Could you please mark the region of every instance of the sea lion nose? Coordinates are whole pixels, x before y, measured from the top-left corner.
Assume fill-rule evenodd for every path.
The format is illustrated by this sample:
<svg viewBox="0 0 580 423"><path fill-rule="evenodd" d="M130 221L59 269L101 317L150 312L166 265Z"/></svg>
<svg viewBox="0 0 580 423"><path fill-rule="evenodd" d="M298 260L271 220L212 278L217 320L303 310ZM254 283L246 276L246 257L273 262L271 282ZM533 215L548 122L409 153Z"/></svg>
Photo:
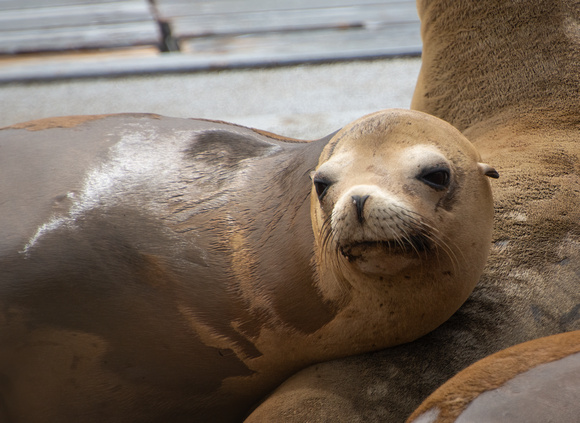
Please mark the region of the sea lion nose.
<svg viewBox="0 0 580 423"><path fill-rule="evenodd" d="M357 211L357 217L358 221L362 224L364 220L363 210L365 202L369 197L369 195L360 196L358 195L352 195L351 197L353 201L353 203L356 207Z"/></svg>

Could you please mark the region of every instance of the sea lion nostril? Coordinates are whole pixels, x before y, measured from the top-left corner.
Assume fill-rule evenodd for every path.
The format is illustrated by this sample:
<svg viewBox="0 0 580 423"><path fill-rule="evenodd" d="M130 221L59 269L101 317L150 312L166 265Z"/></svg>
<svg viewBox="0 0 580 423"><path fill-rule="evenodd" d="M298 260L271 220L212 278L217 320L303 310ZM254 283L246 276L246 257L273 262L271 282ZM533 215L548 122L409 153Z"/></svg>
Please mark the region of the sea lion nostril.
<svg viewBox="0 0 580 423"><path fill-rule="evenodd" d="M362 224L364 220L363 210L365 202L369 197L369 195L360 196L358 195L354 195L350 197L353 199L353 204L355 204L357 211L357 217L358 221Z"/></svg>

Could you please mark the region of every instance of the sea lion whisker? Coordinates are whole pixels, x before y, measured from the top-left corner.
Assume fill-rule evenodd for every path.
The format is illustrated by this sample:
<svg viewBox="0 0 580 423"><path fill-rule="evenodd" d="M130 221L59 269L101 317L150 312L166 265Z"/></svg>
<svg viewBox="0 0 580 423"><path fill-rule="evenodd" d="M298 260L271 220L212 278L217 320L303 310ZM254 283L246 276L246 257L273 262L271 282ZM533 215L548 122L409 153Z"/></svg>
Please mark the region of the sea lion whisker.
<svg viewBox="0 0 580 423"><path fill-rule="evenodd" d="M428 233L424 235L432 242L433 250L435 253L438 265L441 265L442 263L440 252L441 250L448 257L455 271L457 267L457 260L455 255L450 247L439 237L434 233Z"/></svg>
<svg viewBox="0 0 580 423"><path fill-rule="evenodd" d="M417 232L424 240L428 240L431 244L432 248L435 252L437 263L441 265L441 258L438 251L443 251L449 259L453 267L453 271L456 272L459 266L459 260L452 247L439 235L440 231L432 225L419 213L412 211L400 206L393 205L391 210L407 217L408 221L402 220L403 224L412 231ZM424 252L426 258L427 254L428 253ZM419 258L423 258L422 257L419 253Z"/></svg>
<svg viewBox="0 0 580 423"><path fill-rule="evenodd" d="M438 244L444 247L450 256L450 259L459 265L459 259L455 253L456 250L461 254L463 260L465 261L465 257L461 249L453 249L443 237L444 235L437 228L430 224L426 221L421 222L428 230L427 232L438 240ZM448 237L444 237L448 239Z"/></svg>
<svg viewBox="0 0 580 423"><path fill-rule="evenodd" d="M388 220L386 221L385 221L389 231L391 232L389 233L394 233L394 232ZM392 251L391 248L392 247L390 243L387 243L388 247L389 254L391 254ZM384 228L381 227L385 236L386 239L387 237L387 235L384 229Z"/></svg>
<svg viewBox="0 0 580 423"><path fill-rule="evenodd" d="M337 240L337 234L336 230L332 227L332 216L328 216L323 222L321 229L322 248L326 255L328 260L337 265L340 263L342 256ZM333 246L330 249L329 246Z"/></svg>
<svg viewBox="0 0 580 423"><path fill-rule="evenodd" d="M325 251L327 247L329 242L333 239L334 235L334 231L332 227L331 217L329 215L329 217L325 219L323 223L321 228L322 246L322 247Z"/></svg>
<svg viewBox="0 0 580 423"><path fill-rule="evenodd" d="M440 231L434 227L419 213L412 211L400 206L394 205L390 207L392 211L405 216L409 220L401 220L402 224L410 230L417 233L422 238L423 242L426 240L431 244L429 249L434 250L438 264L441 264L441 258L439 254L440 249L446 254L452 264L454 272L456 272L459 264L457 257L451 247L438 235ZM422 259L427 257L427 251L422 251L423 255L417 252L418 257ZM415 242L411 242L416 252L417 250ZM421 264L423 267L423 260L421 260Z"/></svg>
<svg viewBox="0 0 580 423"><path fill-rule="evenodd" d="M401 225L397 224L396 225L397 229L403 233L402 236L399 237L400 243L401 248L404 249L409 246L412 248L412 249L416 254L419 259L421 259L421 255L414 242L412 237L409 233L405 228L406 224L404 221L401 221Z"/></svg>
<svg viewBox="0 0 580 423"><path fill-rule="evenodd" d="M345 258L344 254L339 247L337 239L340 235L332 226L332 221L331 217L327 217L324 221L320 232L324 231L322 238L323 249L325 256L325 260L327 260L332 268L340 268L344 266ZM338 295L345 298L348 296L349 286L345 278L337 276L335 285L338 290Z"/></svg>
<svg viewBox="0 0 580 423"><path fill-rule="evenodd" d="M427 250L421 251L425 254L422 255L420 250L415 246L416 238L412 239L407 235L408 240L408 244L412 247L419 260L420 267L419 273L422 278L425 273L425 261L427 257ZM401 221L402 223L414 232L421 232L420 229L409 223L405 221ZM423 246L425 241L422 241ZM403 230L406 234L407 232Z"/></svg>
<svg viewBox="0 0 580 423"><path fill-rule="evenodd" d="M426 231L423 226L423 219L418 219L406 213L407 209L400 206L391 205L390 210L397 214L397 217L399 217L399 222L413 233L415 233L422 237ZM397 228L401 230L406 234L407 241L416 248L417 246L415 237L403 228L399 227ZM400 215L401 214L409 218L410 220L401 219L399 215L399 211L401 211ZM394 210L396 206L398 210ZM425 244L424 247L428 247Z"/></svg>
<svg viewBox="0 0 580 423"><path fill-rule="evenodd" d="M453 271L456 272L459 266L459 259L455 253L454 248L450 245L439 235L439 231L433 230L429 232L429 237L431 237L434 243L434 246L437 251L442 250L448 257L453 267ZM439 257L438 257L438 261L440 264Z"/></svg>

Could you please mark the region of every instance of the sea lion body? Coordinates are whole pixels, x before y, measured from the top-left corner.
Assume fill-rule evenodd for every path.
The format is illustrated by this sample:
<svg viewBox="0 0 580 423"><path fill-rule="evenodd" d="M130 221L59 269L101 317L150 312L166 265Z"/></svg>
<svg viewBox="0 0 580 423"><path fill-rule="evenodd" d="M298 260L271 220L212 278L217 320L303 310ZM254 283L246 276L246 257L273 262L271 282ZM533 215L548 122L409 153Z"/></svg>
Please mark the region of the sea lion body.
<svg viewBox="0 0 580 423"><path fill-rule="evenodd" d="M17 421L168 421L226 421L241 415L263 388L258 382L251 393L222 387L223 378L250 377L255 373L238 357L251 358L262 355L244 336L259 330L258 322L271 320L277 309L288 309L284 302L300 300L310 311L308 319L290 310L282 317L289 326L308 332L332 319L333 311L312 288L311 253L313 241L309 212L310 173L326 141L299 143L279 141L235 125L204 121L166 118L154 115L113 115L40 121L0 130L1 169L3 182L2 223L0 300L1 344L2 403L7 416ZM253 286L243 286L240 281L261 281L283 280L277 287L263 283L264 301L275 295L268 307L252 309ZM266 239L280 234L292 233L280 252L270 246L260 253L247 245L267 245ZM293 193L286 185L303 182L303 190ZM285 213L271 214L274 202ZM236 332L230 321L247 325ZM284 263L279 263L278 253L287 252ZM276 167L277 172L261 172Z"/></svg>
<svg viewBox="0 0 580 423"><path fill-rule="evenodd" d="M444 321L470 292L484 264L490 240L493 209L486 168L471 145L450 124L420 113L400 110L380 112L349 125L342 141L330 136L314 142L301 142L226 123L168 118L155 115L119 115L57 118L22 124L0 130L0 168L2 184L0 266L0 417L7 422L239 421L257 400L295 371L312 363L414 340ZM324 150L329 144L338 149L354 136L361 135L359 148L378 156L388 156L390 148L413 135L415 144L443 137L456 148L436 153L448 156L449 188L436 190L410 175L408 184L422 187L427 195L421 212L434 220L421 236L440 236L447 249L440 247L436 238L426 238L421 252L398 250L374 231L372 242L384 242L387 248L358 247L357 259L348 258L331 242L323 243L311 220L311 191L317 195L310 176ZM375 257L399 256L405 263L389 273L388 283L379 284L384 269L373 269L371 278L355 266L367 256L365 248L372 250ZM453 233L445 234L445 220L460 226L464 211L471 215L465 224L474 230L467 238L453 241ZM357 242L365 242L364 231L372 217L359 223ZM477 196L480 207L470 207L468 199ZM454 200L453 207L438 207L438 202ZM352 163L368 176L377 172ZM321 266L331 250L335 261ZM406 274L414 284L404 284Z"/></svg>
<svg viewBox="0 0 580 423"><path fill-rule="evenodd" d="M468 300L445 324L414 342L383 351L311 366L291 378L258 408L260 418L251 421L299 422L304 421L370 422L403 421L433 391L464 368L488 355L516 344L558 333L580 329L580 111L580 71L580 11L577 2L564 0L506 2L501 0L470 1L424 0L418 2L423 38L422 67L411 107L453 123L474 144L486 162L493 164L503 176L494 187L495 219L492 250L480 281Z"/></svg>
<svg viewBox="0 0 580 423"><path fill-rule="evenodd" d="M573 331L523 343L494 354L470 366L448 381L425 400L406 422L411 423L490 422L505 421L514 422L539 423L548 421L569 422L577 421L580 415L580 331Z"/></svg>

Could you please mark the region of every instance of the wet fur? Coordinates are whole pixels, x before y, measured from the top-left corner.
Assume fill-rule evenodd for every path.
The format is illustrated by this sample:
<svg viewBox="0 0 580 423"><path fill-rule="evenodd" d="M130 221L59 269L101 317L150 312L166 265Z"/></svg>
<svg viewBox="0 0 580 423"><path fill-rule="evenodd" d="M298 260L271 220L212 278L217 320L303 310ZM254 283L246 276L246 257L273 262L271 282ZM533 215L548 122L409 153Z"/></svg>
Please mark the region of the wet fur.
<svg viewBox="0 0 580 423"><path fill-rule="evenodd" d="M273 379L261 381L250 389L222 388L223 379L254 378L258 373L244 361L260 359L264 353L252 342L263 327L282 325L291 333L312 333L334 318L336 309L318 296L311 259L313 239L309 208L310 181L308 176L328 139L307 143L269 138L246 128L213 122L166 118L155 115L114 115L53 119L0 129L1 175L4 182L2 194L12 200L0 203L3 235L0 240L0 412L5 422L136 421L239 421L250 405L302 364L292 365ZM237 284L244 279L265 287L282 254L288 267L278 266L280 284L260 291L266 309L246 296L255 288ZM253 175L251 187L267 187L268 197L257 201L262 192L243 191L247 174ZM282 247L273 242L280 232L294 234ZM250 242L269 247L261 255L251 249ZM236 204L235 221L228 217L226 204ZM265 166L279 170L271 173L261 171ZM312 310L306 316L296 305Z"/></svg>

